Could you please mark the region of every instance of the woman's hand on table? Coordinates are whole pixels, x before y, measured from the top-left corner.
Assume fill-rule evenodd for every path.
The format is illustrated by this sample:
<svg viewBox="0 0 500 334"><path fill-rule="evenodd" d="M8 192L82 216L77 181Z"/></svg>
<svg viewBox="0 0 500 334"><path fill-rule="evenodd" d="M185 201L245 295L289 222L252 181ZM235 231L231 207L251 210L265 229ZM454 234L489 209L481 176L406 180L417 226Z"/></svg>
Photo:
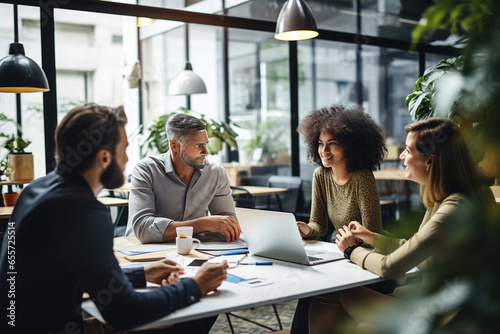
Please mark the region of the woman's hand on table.
<svg viewBox="0 0 500 334"><path fill-rule="evenodd" d="M146 281L157 284L164 285L172 284L178 281L180 275L184 274L184 269L177 263L169 259L166 259L154 262L149 265L144 267Z"/></svg>
<svg viewBox="0 0 500 334"><path fill-rule="evenodd" d="M297 221L297 225L301 236L302 238L306 238L310 236L312 233L312 228L306 223L299 221Z"/></svg>

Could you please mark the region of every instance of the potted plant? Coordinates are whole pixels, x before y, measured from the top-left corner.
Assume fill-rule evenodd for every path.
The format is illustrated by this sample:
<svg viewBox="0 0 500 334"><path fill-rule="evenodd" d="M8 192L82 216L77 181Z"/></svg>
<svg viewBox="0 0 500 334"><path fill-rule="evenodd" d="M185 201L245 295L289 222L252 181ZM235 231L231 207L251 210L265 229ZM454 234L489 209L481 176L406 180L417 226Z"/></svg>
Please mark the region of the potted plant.
<svg viewBox="0 0 500 334"><path fill-rule="evenodd" d="M225 122L221 121L219 122L212 119L206 119L204 114L199 115L191 110L182 107L177 110L165 115L160 116L153 120L147 129L147 134L143 134L143 141L139 143L141 150L141 158L145 157L148 153L166 153L169 149L169 142L166 131L166 124L169 117L180 112L191 114L197 117L206 124L206 129L209 140L207 147L209 154L216 154L222 150L224 142L226 143L236 150L239 149L235 138L239 135Z"/></svg>
<svg viewBox="0 0 500 334"><path fill-rule="evenodd" d="M245 152L253 154L256 149L262 149L262 154L261 161L268 164L271 163L285 163L289 161L287 140L289 129L286 120L278 118L271 118L266 121L262 121L256 129L250 124L242 125L242 127L250 129L252 137L247 143L244 148Z"/></svg>
<svg viewBox="0 0 500 334"><path fill-rule="evenodd" d="M34 169L33 154L30 152L26 152L25 150L31 143L31 141L23 139L23 138L19 136L13 135L8 136L4 146L9 152L7 156L8 165L11 169L9 175L9 179L13 181L19 181L32 180L34 177ZM5 136L4 134L0 134L0 136Z"/></svg>
<svg viewBox="0 0 500 334"><path fill-rule="evenodd" d="M25 149L32 141L22 139L20 136L10 135L5 135L4 133L0 133L0 137L8 138L2 146L10 152L0 161L0 171L1 175L5 175L11 181L31 181L34 177L34 170L33 155L29 152L25 152ZM5 206L14 206L20 192L13 191L12 185L8 185L8 191L2 194L3 201Z"/></svg>
<svg viewBox="0 0 500 334"><path fill-rule="evenodd" d="M416 46L421 37L438 29L450 29L452 33L462 35L456 45L461 47L459 52L462 56L457 58L456 69L451 76L443 76L444 80L439 84L445 89L439 90L434 84L428 87L437 93L433 98L438 106L433 112L435 116L446 117L452 120L468 130L471 138L471 144L476 160L488 176L500 180L500 133L497 128L500 123L500 112L498 108L500 101L500 87L499 82L500 64L498 36L500 24L500 1L472 1L448 0L446 1L437 1L425 11L419 23L412 33L412 44ZM409 99L418 102L418 97L414 96ZM414 108L418 108L417 102Z"/></svg>
<svg viewBox="0 0 500 334"><path fill-rule="evenodd" d="M408 111L414 120L421 120L433 117L442 117L447 118L458 124L466 132L470 139L470 143L473 154L477 162L482 161L485 157L485 146L483 138L483 133L485 118L482 114L471 109L467 104L469 101L466 93L456 90L454 94L445 94L440 92L444 90L439 88L443 87L448 91L453 91L452 86L461 85L464 68L464 55L459 57L442 59L438 64L426 69L422 77L417 80L414 86L414 91L407 96L405 101Z"/></svg>
<svg viewBox="0 0 500 334"><path fill-rule="evenodd" d="M10 180L31 180L34 178L33 155L25 150L31 143L31 141L23 139L21 136L17 136L13 134L7 134L1 131L0 138L5 138L5 141L1 147L9 151L7 154L0 162L0 175L4 175L8 176ZM15 120L8 117L4 114L0 112L0 126L10 123L14 125L17 131L21 131L21 127Z"/></svg>

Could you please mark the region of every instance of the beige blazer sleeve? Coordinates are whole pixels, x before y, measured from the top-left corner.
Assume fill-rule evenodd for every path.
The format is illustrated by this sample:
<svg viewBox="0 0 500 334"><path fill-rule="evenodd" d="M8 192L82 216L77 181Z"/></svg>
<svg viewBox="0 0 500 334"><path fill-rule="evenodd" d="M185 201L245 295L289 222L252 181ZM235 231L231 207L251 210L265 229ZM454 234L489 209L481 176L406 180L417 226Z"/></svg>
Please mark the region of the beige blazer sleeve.
<svg viewBox="0 0 500 334"><path fill-rule="evenodd" d="M389 238L377 235L375 239L375 246L373 251L368 250L361 247L356 248L351 255L351 261L383 278L394 278L402 276L409 270L419 265L431 256L433 251L440 248L439 245L441 237L440 233L440 226L447 221L452 213L458 206L463 197L457 194L453 194L448 197L439 205L436 204L433 209L427 211L423 221L418 230L409 240L397 239L391 240Z"/></svg>

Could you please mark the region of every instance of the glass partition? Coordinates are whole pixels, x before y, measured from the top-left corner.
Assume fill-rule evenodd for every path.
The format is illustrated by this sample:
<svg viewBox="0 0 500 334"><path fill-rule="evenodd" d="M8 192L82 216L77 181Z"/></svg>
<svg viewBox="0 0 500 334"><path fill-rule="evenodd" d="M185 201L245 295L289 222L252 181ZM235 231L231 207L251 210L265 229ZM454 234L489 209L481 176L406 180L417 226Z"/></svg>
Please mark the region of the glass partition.
<svg viewBox="0 0 500 334"><path fill-rule="evenodd" d="M430 67L436 66L440 61L447 58L452 58L457 56L438 54L427 53L425 57L425 68L424 70Z"/></svg>
<svg viewBox="0 0 500 334"><path fill-rule="evenodd" d="M143 104L143 121L146 129L157 117L176 111L181 107L190 109L199 115L203 115L214 120L224 120L223 108L219 94L222 89L219 66L220 52L220 30L223 28L193 24L188 25L189 44L186 46L186 24L180 23L156 20L151 26L145 29L146 33L141 35L141 56L143 68ZM188 46L189 58L193 71L201 77L205 84L208 93L190 95L188 104L188 98L184 95L169 95L169 86L173 78L185 68L187 58L186 48Z"/></svg>
<svg viewBox="0 0 500 334"><path fill-rule="evenodd" d="M288 44L275 40L272 34L259 32L229 29L229 87L230 115L231 121L239 125L238 131L239 161L243 164L252 164L262 166L274 166L266 168L254 168L254 173L290 175L290 109L289 84Z"/></svg>
<svg viewBox="0 0 500 334"><path fill-rule="evenodd" d="M22 124L22 138L31 141L31 144L26 148L26 152L32 152L34 161L34 176L35 178L45 175L45 159L44 134L42 105L43 93L29 93L19 94L20 99L21 119L17 119L16 114L16 94L10 93L0 93L0 112ZM26 56L32 59L41 67L41 59L40 32L39 24L35 24L40 16L38 8L29 6L18 6L19 42L23 44ZM0 58L7 56L9 49L9 44L14 42L13 5L0 4L0 28L2 32L0 39L2 48L0 52ZM2 124L0 131L8 135L13 134L17 135L17 128L11 123ZM7 150L2 148L0 154L0 159L2 159L8 154Z"/></svg>
<svg viewBox="0 0 500 334"><path fill-rule="evenodd" d="M361 1L361 23L362 29L361 34L369 36L374 36L387 38L406 41L411 41L411 33L417 24L426 8L433 4L432 0L413 1L411 0L381 0L377 1ZM428 36L425 40L427 42L446 39L449 35L449 31L445 30L437 30L432 36ZM356 12L352 15L358 15Z"/></svg>
<svg viewBox="0 0 500 334"><path fill-rule="evenodd" d="M138 84L137 83L138 73L135 67L138 60L137 49L137 33L136 18L116 15L102 14L56 9L54 13L55 23L56 75L58 110L58 119L61 120L64 115L75 106L90 102L113 107L124 105L128 120L126 128L130 143L127 152L130 159L125 173L129 174L138 160L138 147L135 135L139 124ZM34 24L39 24L37 20L33 20Z"/></svg>

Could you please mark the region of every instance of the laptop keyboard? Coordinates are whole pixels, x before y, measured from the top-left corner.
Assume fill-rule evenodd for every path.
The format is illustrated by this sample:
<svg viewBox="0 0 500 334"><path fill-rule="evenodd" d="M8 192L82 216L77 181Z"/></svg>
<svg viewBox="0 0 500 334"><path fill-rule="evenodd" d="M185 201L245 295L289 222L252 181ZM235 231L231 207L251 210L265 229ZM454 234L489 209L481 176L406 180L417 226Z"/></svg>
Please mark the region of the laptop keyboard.
<svg viewBox="0 0 500 334"><path fill-rule="evenodd" d="M322 257L318 257L324 254L324 252L320 252L312 250L307 250L306 253L308 257L308 260L311 261L323 260L323 258Z"/></svg>

